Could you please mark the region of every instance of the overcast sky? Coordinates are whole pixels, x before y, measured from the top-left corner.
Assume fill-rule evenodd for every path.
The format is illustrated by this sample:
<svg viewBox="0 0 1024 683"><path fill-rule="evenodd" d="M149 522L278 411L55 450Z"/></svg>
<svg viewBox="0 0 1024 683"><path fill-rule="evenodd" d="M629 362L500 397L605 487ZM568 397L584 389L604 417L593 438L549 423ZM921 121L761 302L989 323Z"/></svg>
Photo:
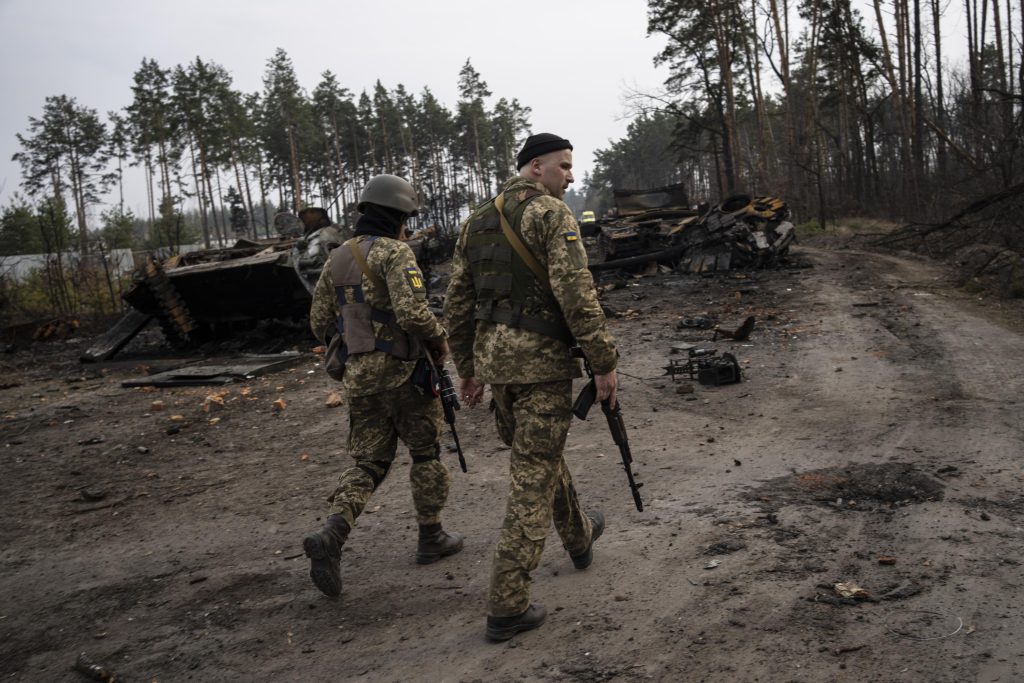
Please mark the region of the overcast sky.
<svg viewBox="0 0 1024 683"><path fill-rule="evenodd" d="M5 204L20 185L20 167L9 159L19 148L14 134L26 132L28 116L40 116L45 96L65 94L102 113L129 105L131 77L144 57L155 58L165 69L199 57L219 63L231 72L236 88L246 92L260 91L266 62L278 46L289 53L303 87L311 92L324 69L334 71L342 85L358 94L379 79L390 90L400 83L416 94L427 86L451 109L456 105L458 72L468 57L496 97L516 98L531 109L532 130L554 132L572 140L578 179L592 167L592 152L625 134L624 92L635 89L652 91L660 87L667 74L651 62L665 41L646 37L646 2L642 0L566 0L530 3L400 0L367 1L263 0L181 0L161 3L133 0L0 0L0 203ZM145 193L141 173L134 168L127 203L142 216Z"/></svg>

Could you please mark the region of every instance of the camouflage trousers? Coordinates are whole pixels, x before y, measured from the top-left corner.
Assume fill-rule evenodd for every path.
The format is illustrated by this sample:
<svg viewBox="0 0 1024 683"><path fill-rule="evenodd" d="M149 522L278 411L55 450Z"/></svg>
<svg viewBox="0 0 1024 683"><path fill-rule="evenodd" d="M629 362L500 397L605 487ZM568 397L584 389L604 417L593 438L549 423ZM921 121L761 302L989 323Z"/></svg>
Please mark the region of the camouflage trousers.
<svg viewBox="0 0 1024 683"><path fill-rule="evenodd" d="M491 385L497 425L501 439L512 448L510 467L510 487L505 518L493 560L488 602L488 615L500 617L520 615L529 607L530 574L538 566L543 548L553 520L564 547L571 556L584 553L590 543L591 523L582 510L563 456L563 450L571 419L571 380L546 383Z"/></svg>
<svg viewBox="0 0 1024 683"><path fill-rule="evenodd" d="M410 471L411 490L418 524L438 523L449 492L450 477L447 468L440 460L439 440L442 422L440 399L425 396L408 381L397 387L367 396L352 397L349 404L349 422L348 451L356 463L341 474L337 486L328 500L331 514L341 514L351 526L363 511L372 494L385 478L394 460L399 439L407 446L413 461Z"/></svg>

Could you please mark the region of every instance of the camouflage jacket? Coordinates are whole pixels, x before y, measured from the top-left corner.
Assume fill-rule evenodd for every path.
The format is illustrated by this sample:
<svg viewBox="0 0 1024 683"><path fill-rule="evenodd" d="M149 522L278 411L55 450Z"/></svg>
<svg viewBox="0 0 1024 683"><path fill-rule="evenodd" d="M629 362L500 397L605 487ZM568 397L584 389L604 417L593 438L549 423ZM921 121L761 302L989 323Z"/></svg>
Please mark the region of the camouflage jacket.
<svg viewBox="0 0 1024 683"><path fill-rule="evenodd" d="M443 337L444 331L437 319L427 306L425 285L410 248L401 241L382 237L376 239L367 256L367 264L371 270L387 282L387 291L381 291L363 275L362 284L366 302L377 309L394 312L398 325L409 334L425 340ZM380 350L352 355L348 358L341 389L349 396L366 396L396 387L410 377L416 361L401 361ZM328 260L323 269L314 291L310 314L310 323L314 333L321 342L337 333L336 325L339 307ZM390 338L393 333L384 325L374 322L374 333L384 338ZM355 240L362 241L368 237L360 236Z"/></svg>
<svg viewBox="0 0 1024 683"><path fill-rule="evenodd" d="M568 346L559 340L528 330L475 319L476 298L472 274L466 251L468 219L463 225L453 259L452 274L445 301L445 316L453 358L460 377L474 377L486 384L519 384L544 382L580 376L579 362L571 357ZM584 247L578 238L579 229L569 208L538 183L516 176L506 182L502 190L510 198L531 188L544 194L529 203L517 228L529 250L547 270L559 310L550 313L562 317L598 374L608 373L616 367L617 354L596 294ZM544 306L544 299L538 299L535 304Z"/></svg>

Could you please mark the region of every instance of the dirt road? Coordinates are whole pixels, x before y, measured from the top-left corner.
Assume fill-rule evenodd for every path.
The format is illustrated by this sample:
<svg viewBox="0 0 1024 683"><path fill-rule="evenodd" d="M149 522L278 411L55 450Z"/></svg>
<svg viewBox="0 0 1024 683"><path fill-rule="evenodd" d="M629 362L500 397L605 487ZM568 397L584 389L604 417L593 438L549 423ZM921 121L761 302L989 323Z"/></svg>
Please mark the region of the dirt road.
<svg viewBox="0 0 1024 683"><path fill-rule="evenodd" d="M1024 335L948 286L935 266L896 257L803 248L798 253L815 267L704 279L668 272L607 293L605 302L625 315L610 322L622 349L622 399L646 510L634 510L616 452L600 420L574 424L566 452L584 504L604 511L609 522L590 569L577 573L553 534L534 580L534 597L550 609L546 625L500 646L483 641L484 603L490 557L503 513L507 457L485 409L463 410L458 417L471 472L463 476L448 452L454 483L445 525L467 534L465 552L432 566L414 565L415 530L404 454L354 532L343 557L344 596L333 602L309 583L300 538L316 526L334 479L344 464L345 410L324 405L333 384L312 359L290 371L229 386L219 398L209 387L150 391L121 388L121 380L139 373L132 358L100 369L75 363L84 341L7 357L0 399L3 516L0 520L0 674L8 681L84 681L68 669L82 650L127 680L452 681L1012 681L1024 679L1022 652L1022 406ZM744 382L708 388L662 376L674 342L708 340L711 333L677 328L679 319L707 312L730 324L755 314L759 322L749 342L714 344L741 359Z"/></svg>

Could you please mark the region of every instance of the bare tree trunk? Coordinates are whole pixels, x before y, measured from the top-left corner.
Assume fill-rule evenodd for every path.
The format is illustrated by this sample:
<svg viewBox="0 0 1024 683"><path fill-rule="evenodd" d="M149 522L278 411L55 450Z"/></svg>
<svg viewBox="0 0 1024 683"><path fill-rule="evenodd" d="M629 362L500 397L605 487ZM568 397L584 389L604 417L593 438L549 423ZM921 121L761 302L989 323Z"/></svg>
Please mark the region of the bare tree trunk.
<svg viewBox="0 0 1024 683"><path fill-rule="evenodd" d="M152 226L155 222L155 207L153 181L153 170L149 153L147 152L145 163L146 176L147 180L146 186L150 225Z"/></svg>
<svg viewBox="0 0 1024 683"><path fill-rule="evenodd" d="M262 165L262 161L257 155L256 164L258 183L261 200L261 206L264 218L264 223L265 237L269 239L271 237L270 228L270 218L267 210L266 189Z"/></svg>
<svg viewBox="0 0 1024 683"><path fill-rule="evenodd" d="M931 6L933 22L933 31L935 43L935 55L936 97L935 101L936 113L936 121L939 127L945 129L945 116L943 82L942 46L940 24L941 15L940 0L931 0ZM945 141L940 135L937 141L936 157L938 174L938 183L944 186L947 173L947 151Z"/></svg>
<svg viewBox="0 0 1024 683"><path fill-rule="evenodd" d="M913 72L914 122L913 131L914 185L915 193L919 193L925 178L924 141L924 119L922 85L922 73L923 69L922 52L920 0L913 0L913 9L914 13L913 24ZM915 194L915 207L920 208L920 194Z"/></svg>
<svg viewBox="0 0 1024 683"><path fill-rule="evenodd" d="M222 217L227 216L223 201L224 194L222 190L220 178L218 169L214 168L214 176L216 180L217 188L217 195L220 200L219 205L219 210ZM224 224L223 237L227 237L227 222L226 218L221 222Z"/></svg>
<svg viewBox="0 0 1024 683"><path fill-rule="evenodd" d="M206 204L204 194L204 190L197 167L195 152L192 138L189 136L189 148L197 199L199 203L199 208L201 219L201 226L205 248L209 249L211 247L209 226L208 219L206 212Z"/></svg>
<svg viewBox="0 0 1024 683"><path fill-rule="evenodd" d="M249 175L244 162L238 154L238 150L234 150L232 153L238 155L238 163L241 167L241 173L244 186L245 195L245 199L248 209L248 217L249 227L253 239L258 239L258 234L256 225L255 210L252 200Z"/></svg>
<svg viewBox="0 0 1024 683"><path fill-rule="evenodd" d="M302 206L302 195L297 150L292 127L289 123L287 128L290 156L291 170L293 189L293 211L297 214L300 210Z"/></svg>

